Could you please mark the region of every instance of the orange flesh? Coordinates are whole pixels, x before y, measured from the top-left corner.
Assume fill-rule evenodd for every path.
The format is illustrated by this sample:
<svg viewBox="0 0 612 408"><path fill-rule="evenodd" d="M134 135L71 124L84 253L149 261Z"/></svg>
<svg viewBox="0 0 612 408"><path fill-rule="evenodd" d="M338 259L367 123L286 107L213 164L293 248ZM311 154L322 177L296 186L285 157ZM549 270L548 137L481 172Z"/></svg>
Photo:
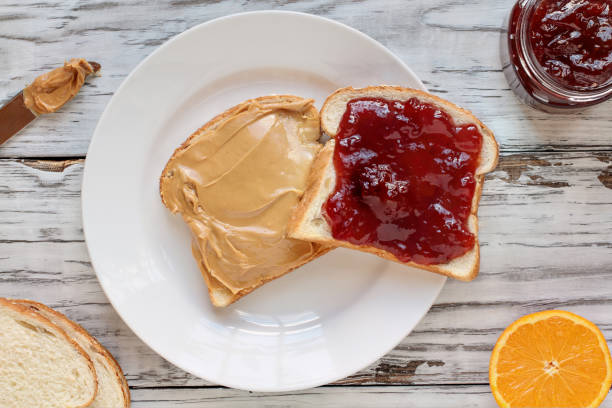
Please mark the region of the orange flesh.
<svg viewBox="0 0 612 408"><path fill-rule="evenodd" d="M491 363L491 386L494 394L500 405L514 407L582 407L597 406L605 397L610 386L611 375L610 356L601 332L591 323L574 315L568 317L552 315L538 321L526 321L522 324L518 321L507 329L512 332L508 336L502 335L494 351Z"/></svg>

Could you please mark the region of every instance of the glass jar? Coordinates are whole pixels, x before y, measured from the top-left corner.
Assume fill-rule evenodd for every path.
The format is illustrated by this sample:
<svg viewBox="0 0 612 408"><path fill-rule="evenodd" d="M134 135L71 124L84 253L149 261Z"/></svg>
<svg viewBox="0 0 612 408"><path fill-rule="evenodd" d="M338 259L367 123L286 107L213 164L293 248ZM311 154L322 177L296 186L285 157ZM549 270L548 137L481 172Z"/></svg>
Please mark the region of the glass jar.
<svg viewBox="0 0 612 408"><path fill-rule="evenodd" d="M506 29L502 31L501 48L502 68L511 88L520 99L528 105L541 110L552 112L562 112L571 109L582 108L602 102L612 97L612 76L602 83L587 87L569 86L556 78L545 70L538 60L531 39L531 24L537 9L545 0L520 0L514 6L505 25ZM587 2L588 0L580 0L573 3Z"/></svg>

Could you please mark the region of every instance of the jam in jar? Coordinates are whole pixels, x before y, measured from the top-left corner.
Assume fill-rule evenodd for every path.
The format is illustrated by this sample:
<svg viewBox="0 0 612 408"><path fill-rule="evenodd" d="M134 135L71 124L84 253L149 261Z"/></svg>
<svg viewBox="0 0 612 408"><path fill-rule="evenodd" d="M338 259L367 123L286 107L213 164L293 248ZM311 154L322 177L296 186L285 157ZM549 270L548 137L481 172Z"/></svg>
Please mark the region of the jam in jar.
<svg viewBox="0 0 612 408"><path fill-rule="evenodd" d="M336 185L322 209L334 238L357 245L374 247L388 251L402 262L410 261L424 265L445 263L466 253L475 246L475 238L468 225L476 184L476 175L482 144L482 136L477 126L469 123L457 125L449 115L434 105L413 98L406 101L397 101L374 98L360 98L349 101L337 132L333 160L336 176Z"/></svg>
<svg viewBox="0 0 612 408"><path fill-rule="evenodd" d="M612 0L521 0L512 9L508 24L508 31L502 37L502 61L504 65L504 71L512 88L518 96L530 106L549 111L557 111L567 108L579 108L602 102L612 96Z"/></svg>

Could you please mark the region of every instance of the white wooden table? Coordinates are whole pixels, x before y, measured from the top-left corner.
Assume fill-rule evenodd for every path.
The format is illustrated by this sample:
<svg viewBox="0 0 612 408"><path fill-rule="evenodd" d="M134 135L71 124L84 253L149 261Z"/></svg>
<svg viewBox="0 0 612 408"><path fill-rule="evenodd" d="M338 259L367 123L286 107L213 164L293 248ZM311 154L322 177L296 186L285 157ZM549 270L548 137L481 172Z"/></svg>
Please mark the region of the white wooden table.
<svg viewBox="0 0 612 408"><path fill-rule="evenodd" d="M102 63L104 75L89 82L74 102L56 114L41 118L0 148L0 296L32 298L57 308L84 326L117 357L130 383L134 407L202 406L221 407L264 406L495 407L489 391L487 369L491 350L502 329L519 316L544 309L561 308L581 314L599 325L610 342L612 333L612 102L577 114L549 115L521 106L507 86L499 62L499 29L514 0L261 0L257 1L205 0L144 1L72 0L0 0L0 102L5 102L35 76L59 64L67 57L85 57ZM434 306L417 328L390 353L366 369L332 385L299 392L276 394L250 393L223 388L194 377L169 364L142 343L118 317L99 286L87 255L80 218L80 190L84 159L95 124L114 91L138 62L169 38L201 22L236 12L271 8L301 11L329 17L357 28L384 44L405 61L433 92L471 110L495 132L502 148L499 168L487 177L480 209L482 260L480 276L470 284L449 281ZM612 397L602 405L612 408Z"/></svg>

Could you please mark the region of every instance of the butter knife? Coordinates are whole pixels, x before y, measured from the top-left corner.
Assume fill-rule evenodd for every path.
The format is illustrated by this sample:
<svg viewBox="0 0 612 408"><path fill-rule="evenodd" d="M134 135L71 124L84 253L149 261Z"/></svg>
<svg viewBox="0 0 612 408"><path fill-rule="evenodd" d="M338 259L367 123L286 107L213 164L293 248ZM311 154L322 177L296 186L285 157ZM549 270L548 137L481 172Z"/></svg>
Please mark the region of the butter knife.
<svg viewBox="0 0 612 408"><path fill-rule="evenodd" d="M23 95L23 91L21 91L7 103L4 106L0 107L0 145L7 141L11 137L17 133L37 117L32 111L25 106ZM96 74L99 71L101 67L97 62L89 62Z"/></svg>

